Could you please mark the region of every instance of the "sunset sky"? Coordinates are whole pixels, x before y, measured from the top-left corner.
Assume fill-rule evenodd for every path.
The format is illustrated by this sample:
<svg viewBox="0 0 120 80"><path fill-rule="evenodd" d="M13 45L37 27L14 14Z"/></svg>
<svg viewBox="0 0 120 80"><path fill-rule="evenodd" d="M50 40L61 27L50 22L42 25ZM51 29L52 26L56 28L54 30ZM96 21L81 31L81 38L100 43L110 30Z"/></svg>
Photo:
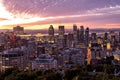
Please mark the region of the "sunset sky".
<svg viewBox="0 0 120 80"><path fill-rule="evenodd" d="M52 24L53 24L56 29L58 26L59 25L65 25L66 28L72 28L73 23L74 24L77 24L78 26L83 25L87 27L94 28L120 28L120 0L0 0L0 29L11 29L15 26L19 25L24 27L26 29L47 29L51 23Z"/></svg>

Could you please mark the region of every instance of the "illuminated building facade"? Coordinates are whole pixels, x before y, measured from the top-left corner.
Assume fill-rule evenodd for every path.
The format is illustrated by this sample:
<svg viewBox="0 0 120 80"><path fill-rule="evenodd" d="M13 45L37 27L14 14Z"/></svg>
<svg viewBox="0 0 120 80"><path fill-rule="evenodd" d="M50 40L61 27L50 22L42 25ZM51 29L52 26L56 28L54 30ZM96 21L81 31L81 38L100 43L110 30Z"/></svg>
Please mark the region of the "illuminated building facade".
<svg viewBox="0 0 120 80"><path fill-rule="evenodd" d="M27 60L25 60L24 52L17 49L13 50L7 50L3 52L0 56L1 56L0 61L1 61L0 65L1 71L3 71L9 68L11 68L18 67L18 68L23 70L24 68L25 70L25 65Z"/></svg>
<svg viewBox="0 0 120 80"><path fill-rule="evenodd" d="M85 44L88 48L89 40L89 28L87 27L85 31Z"/></svg>
<svg viewBox="0 0 120 80"><path fill-rule="evenodd" d="M19 26L17 26L13 28L13 32L16 34L24 34L24 28Z"/></svg>
<svg viewBox="0 0 120 80"><path fill-rule="evenodd" d="M84 26L80 26L80 36L79 34L80 39L80 43L84 43Z"/></svg>
<svg viewBox="0 0 120 80"><path fill-rule="evenodd" d="M78 33L77 29L77 25L74 24L73 27L73 34L74 44L75 46L78 42L78 38L77 31Z"/></svg>
<svg viewBox="0 0 120 80"><path fill-rule="evenodd" d="M66 47L65 46L65 36L64 38L65 34L64 36L65 32L64 26L59 26L59 33L58 44L60 48Z"/></svg>
<svg viewBox="0 0 120 80"><path fill-rule="evenodd" d="M52 25L51 24L48 31L49 35L49 41L47 42L51 43L54 43L54 29Z"/></svg>
<svg viewBox="0 0 120 80"><path fill-rule="evenodd" d="M42 54L40 55L38 55L40 56L36 58L32 63L32 69L35 70L33 69L40 70L42 69L43 70L53 69L52 68L56 69L57 67L57 60L56 60L52 57L50 55Z"/></svg>

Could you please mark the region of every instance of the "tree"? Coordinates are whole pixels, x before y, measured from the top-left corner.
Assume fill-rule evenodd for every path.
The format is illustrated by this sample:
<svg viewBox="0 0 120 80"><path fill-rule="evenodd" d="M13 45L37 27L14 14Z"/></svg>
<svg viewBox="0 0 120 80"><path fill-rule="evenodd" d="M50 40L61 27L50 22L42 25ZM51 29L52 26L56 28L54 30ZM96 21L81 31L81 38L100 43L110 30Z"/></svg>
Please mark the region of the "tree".
<svg viewBox="0 0 120 80"><path fill-rule="evenodd" d="M29 76L28 76L26 72L21 72L16 75L16 80L31 80Z"/></svg>
<svg viewBox="0 0 120 80"><path fill-rule="evenodd" d="M62 74L61 74L57 72L52 74L46 75L46 80L62 80Z"/></svg>
<svg viewBox="0 0 120 80"><path fill-rule="evenodd" d="M4 80L16 80L15 76L12 74L8 76L6 76Z"/></svg>

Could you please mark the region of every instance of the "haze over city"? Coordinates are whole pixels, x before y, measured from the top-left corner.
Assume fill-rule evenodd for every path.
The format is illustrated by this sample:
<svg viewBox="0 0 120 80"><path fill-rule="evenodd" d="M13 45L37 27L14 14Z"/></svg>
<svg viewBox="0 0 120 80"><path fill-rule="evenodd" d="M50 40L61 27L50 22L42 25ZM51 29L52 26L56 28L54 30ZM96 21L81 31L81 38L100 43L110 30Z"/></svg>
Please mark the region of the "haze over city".
<svg viewBox="0 0 120 80"><path fill-rule="evenodd" d="M94 28L119 28L120 26L119 22L120 22L120 0L28 0L0 0L0 29L11 29L15 26L19 25L24 27L26 29L33 29L31 30L38 29L48 29L49 25L52 24L56 30L56 27L57 29L59 25L65 25L66 29L71 29L73 25L73 24L77 24L78 26L83 25L87 27Z"/></svg>

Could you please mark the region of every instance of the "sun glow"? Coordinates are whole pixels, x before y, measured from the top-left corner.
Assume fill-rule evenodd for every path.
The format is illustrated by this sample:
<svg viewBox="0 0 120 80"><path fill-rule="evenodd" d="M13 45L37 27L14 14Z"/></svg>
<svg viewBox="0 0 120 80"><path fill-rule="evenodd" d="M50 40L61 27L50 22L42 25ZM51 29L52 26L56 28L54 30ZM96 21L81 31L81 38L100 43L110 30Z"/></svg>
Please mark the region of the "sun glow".
<svg viewBox="0 0 120 80"><path fill-rule="evenodd" d="M0 22L0 26L11 25L16 25L27 24L36 22L40 21L39 22L50 20L51 20L55 19L53 20L59 19L70 18L83 17L88 16L92 16L103 15L101 14L91 14L93 13L88 14L76 15L77 14L73 15L60 16L56 16L52 17L54 16L46 17L42 17L34 15L26 14L28 13L20 14L15 15L7 11L3 4L2 5L2 0L0 0L0 7L1 13L0 18L4 18L6 20L1 20Z"/></svg>
<svg viewBox="0 0 120 80"><path fill-rule="evenodd" d="M0 0L0 18L9 19L13 19L13 18L10 13L6 10L2 3L2 0Z"/></svg>
<svg viewBox="0 0 120 80"><path fill-rule="evenodd" d="M98 20L103 17L106 16L116 15L120 14L120 7L119 5L107 7L102 8L98 8L91 10L86 11L83 13L77 12L70 14L65 14L67 15L62 14L56 15L47 15L49 16L44 17L42 16L46 16L45 15L41 13L36 13L38 12L34 13L36 14L32 13L30 15L29 10L31 10L31 8L29 9L25 9L28 11L23 11L19 12L18 10L18 13L15 9L16 12L14 14L14 9L13 11L5 6L3 2L5 0L0 0L0 29L12 29L14 26L19 25L25 27L25 29L46 29L48 28L50 24L54 24L55 26L58 25L62 24L63 25L71 26L75 23L77 23L83 25L92 25L92 28L103 28L107 26L109 26L109 29L110 28L114 27L119 28L119 23L117 24L113 22L113 24L109 23L110 22L104 24L104 22L100 24L97 20ZM95 21L95 20L97 21L92 23L92 20ZM85 23L86 24L81 24L81 23ZM15 4L14 8L16 6ZM111 24L109 25L108 24L108 23ZM32 8L35 9L37 8ZM31 6L33 6L32 4ZM106 12L107 10L107 14ZM49 14L49 12L47 13ZM67 28L69 28L68 26ZM19 8L18 9L19 11Z"/></svg>

